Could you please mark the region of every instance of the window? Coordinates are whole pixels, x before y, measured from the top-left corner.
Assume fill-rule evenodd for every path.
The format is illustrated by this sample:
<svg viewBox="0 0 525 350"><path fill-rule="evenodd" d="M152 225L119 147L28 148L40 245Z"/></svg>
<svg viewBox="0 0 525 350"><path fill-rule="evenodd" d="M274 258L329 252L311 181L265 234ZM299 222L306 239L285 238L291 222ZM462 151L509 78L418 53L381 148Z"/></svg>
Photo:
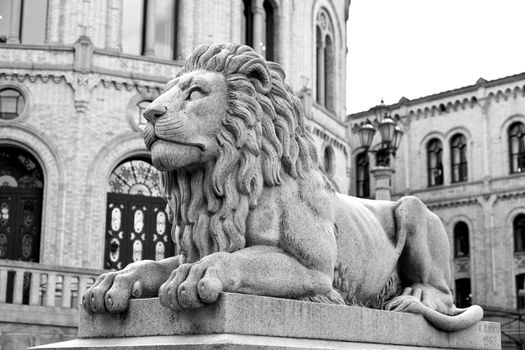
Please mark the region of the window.
<svg viewBox="0 0 525 350"><path fill-rule="evenodd" d="M517 306L518 309L524 309L525 307L525 287L524 283L525 279L525 274L518 274L520 275L516 275L515 280L516 286Z"/></svg>
<svg viewBox="0 0 525 350"><path fill-rule="evenodd" d="M48 0L32 0L28 1L12 0L2 0L0 3L0 42L6 43L37 45L45 44L45 39L47 20L47 16Z"/></svg>
<svg viewBox="0 0 525 350"><path fill-rule="evenodd" d="M467 224L463 222L458 222L454 227L454 257L456 258L465 257L469 257L469 230Z"/></svg>
<svg viewBox="0 0 525 350"><path fill-rule="evenodd" d="M276 25L275 18L275 8L270 0L243 0L243 40L246 45L250 46L268 60L273 61L275 60L275 48L276 36L275 29Z"/></svg>
<svg viewBox="0 0 525 350"><path fill-rule="evenodd" d="M472 302L471 289L471 282L470 278L463 278L455 280L455 302L456 306L460 308L464 308L470 306Z"/></svg>
<svg viewBox="0 0 525 350"><path fill-rule="evenodd" d="M22 112L24 108L25 104L25 99L21 92L15 89L11 88L0 89L0 119L9 120L17 118Z"/></svg>
<svg viewBox="0 0 525 350"><path fill-rule="evenodd" d="M427 155L428 177L428 185L430 186L443 185L443 176L442 153L442 144L440 140L436 139L433 139L428 142L427 149Z"/></svg>
<svg viewBox="0 0 525 350"><path fill-rule="evenodd" d="M160 183L160 172L152 166L148 158L133 158L123 162L116 167L111 174L108 184L106 227L105 261L104 268L120 270L132 262L145 259L160 260L174 254L174 245L170 236L171 228L166 211L166 200L161 196Z"/></svg>
<svg viewBox="0 0 525 350"><path fill-rule="evenodd" d="M124 53L139 55L153 56L166 59L173 59L175 55L176 29L176 0L125 0L123 4L122 45L122 49Z"/></svg>
<svg viewBox="0 0 525 350"><path fill-rule="evenodd" d="M334 171L334 166L333 168L334 160L334 154L333 150L331 146L326 146L324 150L323 160L323 164L324 170L327 175L332 175Z"/></svg>
<svg viewBox="0 0 525 350"><path fill-rule="evenodd" d="M467 162L466 149L467 149L465 136L461 134L457 134L452 137L450 144L451 150L451 160L452 182L458 182L467 181Z"/></svg>
<svg viewBox="0 0 525 350"><path fill-rule="evenodd" d="M510 165L510 173L520 173L525 171L525 125L520 122L514 122L509 128L508 136L509 138Z"/></svg>
<svg viewBox="0 0 525 350"><path fill-rule="evenodd" d="M317 15L316 24L316 101L331 111L335 111L335 50L333 28L331 20L327 12L322 8Z"/></svg>
<svg viewBox="0 0 525 350"><path fill-rule="evenodd" d="M0 147L0 259L6 259L39 262L42 202L44 180L41 166L33 156L24 150L12 147Z"/></svg>
<svg viewBox="0 0 525 350"><path fill-rule="evenodd" d="M357 197L366 198L370 197L370 187L369 160L367 152L363 152L358 154L356 158L356 193Z"/></svg>
<svg viewBox="0 0 525 350"><path fill-rule="evenodd" d="M517 215L513 222L513 232L514 240L515 252L524 252L525 250L525 214L520 214L518 215Z"/></svg>

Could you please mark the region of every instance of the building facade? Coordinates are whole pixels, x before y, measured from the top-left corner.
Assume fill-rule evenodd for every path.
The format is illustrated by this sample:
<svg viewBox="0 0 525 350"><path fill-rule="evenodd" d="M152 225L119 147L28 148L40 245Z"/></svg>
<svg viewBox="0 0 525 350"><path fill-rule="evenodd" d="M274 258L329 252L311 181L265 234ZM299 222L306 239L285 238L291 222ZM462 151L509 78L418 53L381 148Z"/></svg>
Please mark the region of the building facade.
<svg viewBox="0 0 525 350"><path fill-rule="evenodd" d="M301 1L269 0L31 0L4 0L0 4L0 349L17 349L74 336L78 298L103 269L119 269L135 259L159 259L172 253L174 248L169 237L170 227L159 190L159 174L152 166L142 139L143 118L140 112L162 92L163 85L181 68L184 59L199 43L236 42L249 44L259 53L283 66L288 82L301 98L328 176L338 191L347 192L349 184L349 150L345 124L346 28L349 0L313 0Z"/></svg>
<svg viewBox="0 0 525 350"><path fill-rule="evenodd" d="M390 114L405 133L392 165L395 170L391 183L394 199L404 195L413 195L418 197L441 218L449 236L452 267L452 284L456 297L456 304L463 306L473 303L510 309L525 308L524 290L525 256L524 242L525 228L525 73L490 81L480 79L473 85L412 100L403 98L396 104L389 106ZM353 176L350 193L364 197L374 196L375 183L368 171L375 166L375 152L364 153L356 133L360 125L368 119L374 120L372 110L347 116L352 132L350 139L352 152ZM371 150L379 149L380 137L376 135Z"/></svg>

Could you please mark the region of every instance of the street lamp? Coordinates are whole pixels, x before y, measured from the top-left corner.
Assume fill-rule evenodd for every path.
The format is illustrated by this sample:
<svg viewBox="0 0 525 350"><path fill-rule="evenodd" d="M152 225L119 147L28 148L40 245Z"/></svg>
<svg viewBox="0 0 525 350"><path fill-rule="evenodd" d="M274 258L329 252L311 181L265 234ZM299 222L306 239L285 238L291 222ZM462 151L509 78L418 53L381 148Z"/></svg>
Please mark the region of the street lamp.
<svg viewBox="0 0 525 350"><path fill-rule="evenodd" d="M368 120L358 128L358 132L361 146L368 152L374 154L375 164L370 170L374 177L376 185L375 194L375 199L390 200L391 195L390 190L390 184L392 175L395 171L390 165L390 158L395 157L396 152L400 145L403 134L402 130L390 116L388 107L381 100L381 104L370 109L375 114L375 124ZM370 149L374 136L378 130L382 141L378 148L373 150Z"/></svg>

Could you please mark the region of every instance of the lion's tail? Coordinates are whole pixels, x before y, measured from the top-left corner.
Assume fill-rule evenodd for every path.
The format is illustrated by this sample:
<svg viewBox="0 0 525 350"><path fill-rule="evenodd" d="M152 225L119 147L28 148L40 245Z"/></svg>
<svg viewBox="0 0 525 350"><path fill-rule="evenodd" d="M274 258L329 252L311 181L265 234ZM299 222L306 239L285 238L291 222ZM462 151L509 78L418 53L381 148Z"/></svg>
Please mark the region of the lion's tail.
<svg viewBox="0 0 525 350"><path fill-rule="evenodd" d="M421 304L420 304L422 308L416 313L421 313L426 320L435 327L447 331L456 331L468 328L479 322L483 317L483 309L477 305L473 305L467 308L460 309L453 306L453 315L446 315L438 312Z"/></svg>

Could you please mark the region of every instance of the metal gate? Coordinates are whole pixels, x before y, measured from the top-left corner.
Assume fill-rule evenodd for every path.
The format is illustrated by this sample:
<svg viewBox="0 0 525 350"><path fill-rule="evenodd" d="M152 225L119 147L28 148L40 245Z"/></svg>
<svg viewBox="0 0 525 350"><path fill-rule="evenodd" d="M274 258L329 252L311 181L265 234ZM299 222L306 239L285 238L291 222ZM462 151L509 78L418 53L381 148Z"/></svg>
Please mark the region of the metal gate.
<svg viewBox="0 0 525 350"><path fill-rule="evenodd" d="M108 193L106 228L105 259L104 268L120 270L130 263L144 259L159 260L174 255L174 244L171 238L171 225L167 219L165 198L113 193Z"/></svg>

